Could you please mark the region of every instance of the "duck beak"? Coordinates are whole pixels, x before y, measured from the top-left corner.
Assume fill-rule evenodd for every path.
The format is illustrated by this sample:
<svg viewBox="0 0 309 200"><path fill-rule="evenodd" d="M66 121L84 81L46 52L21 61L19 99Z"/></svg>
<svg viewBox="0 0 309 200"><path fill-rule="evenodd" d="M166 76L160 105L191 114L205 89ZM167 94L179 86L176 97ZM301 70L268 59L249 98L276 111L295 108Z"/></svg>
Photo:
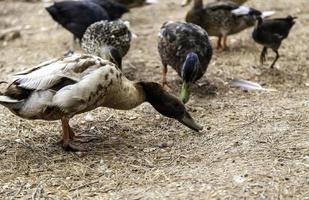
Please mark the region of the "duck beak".
<svg viewBox="0 0 309 200"><path fill-rule="evenodd" d="M191 1L192 0L183 0L183 2L181 4L182 7L184 7L188 5Z"/></svg>
<svg viewBox="0 0 309 200"><path fill-rule="evenodd" d="M189 82L184 81L182 85L181 92L180 96L181 100L184 104L188 102L190 95L191 87L191 83Z"/></svg>
<svg viewBox="0 0 309 200"><path fill-rule="evenodd" d="M197 132L203 129L203 127L196 123L194 120L186 110L185 113L182 119L179 119L178 121L189 128Z"/></svg>

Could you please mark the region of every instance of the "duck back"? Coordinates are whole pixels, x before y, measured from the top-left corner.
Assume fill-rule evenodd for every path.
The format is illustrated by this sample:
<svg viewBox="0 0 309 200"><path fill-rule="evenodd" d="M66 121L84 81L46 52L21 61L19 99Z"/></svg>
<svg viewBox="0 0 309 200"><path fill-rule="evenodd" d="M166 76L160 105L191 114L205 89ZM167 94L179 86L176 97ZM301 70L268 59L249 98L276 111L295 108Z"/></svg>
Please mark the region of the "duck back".
<svg viewBox="0 0 309 200"><path fill-rule="evenodd" d="M102 20L109 20L110 18L106 11L98 5L94 3L86 1L63 1L59 2L55 2L52 6L46 8L46 9L55 21L60 24L69 31L76 37L79 39L81 39L88 26L95 22Z"/></svg>

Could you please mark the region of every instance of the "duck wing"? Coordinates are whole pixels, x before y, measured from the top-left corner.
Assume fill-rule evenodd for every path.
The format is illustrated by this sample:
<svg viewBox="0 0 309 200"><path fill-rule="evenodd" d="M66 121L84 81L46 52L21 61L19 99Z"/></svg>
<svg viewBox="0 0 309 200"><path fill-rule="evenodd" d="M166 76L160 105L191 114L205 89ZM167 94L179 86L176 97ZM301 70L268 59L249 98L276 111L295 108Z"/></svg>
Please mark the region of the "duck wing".
<svg viewBox="0 0 309 200"><path fill-rule="evenodd" d="M98 58L90 55L84 55L74 54L68 57L63 57L59 59L55 59L43 63L28 70L18 73L13 76L13 83L17 85L21 88L32 90L44 90L51 89L55 86L62 87L57 85L65 80L70 80L71 83L75 83L81 80L81 79L87 72L95 69L98 62Z"/></svg>
<svg viewBox="0 0 309 200"><path fill-rule="evenodd" d="M290 30L295 23L294 19L296 18L294 17L289 16L286 18L279 18L264 20L262 24L259 27L259 29L263 30L263 31L278 35L282 38L286 38L288 35L290 31Z"/></svg>

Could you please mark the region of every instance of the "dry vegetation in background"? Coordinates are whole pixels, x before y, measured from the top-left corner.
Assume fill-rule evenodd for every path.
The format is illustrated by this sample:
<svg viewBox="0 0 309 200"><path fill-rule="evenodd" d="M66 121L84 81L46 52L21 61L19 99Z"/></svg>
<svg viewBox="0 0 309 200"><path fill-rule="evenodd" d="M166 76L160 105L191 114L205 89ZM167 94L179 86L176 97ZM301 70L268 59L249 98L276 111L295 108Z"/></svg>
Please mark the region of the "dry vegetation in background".
<svg viewBox="0 0 309 200"><path fill-rule="evenodd" d="M206 76L193 88L193 95L187 106L196 120L204 126L204 130L199 133L194 133L175 121L162 117L147 103L131 111L118 111L102 108L90 112L94 119L90 120L86 113L76 117L70 122L78 134L87 134L96 136L96 140L84 145L88 148L88 152L78 153L64 152L57 143L61 132L60 122L29 121L18 118L4 108L0 106L0 196L4 199L37 199L41 198L58 199L216 199L309 199L309 53L309 9L308 0L278 0L274 1L262 0L251 0L248 5L264 10L277 10L276 16L285 16L291 14L299 17L288 39L284 41L280 52L282 56L277 63L277 69L272 70L267 66L260 66L257 61L262 47L254 43L250 37L251 29L230 37L230 50L225 52L216 51ZM17 30L16 40L0 41L0 80L7 80L7 75L52 58L60 56L70 47L72 39L71 35L64 29L56 25L40 3L28 3L10 0L0 2L0 30ZM180 0L162 0L159 4L132 9L124 18L131 22L132 29L139 37L133 41L129 54L124 59L124 73L131 79L161 81L161 65L156 46L157 33L162 23L168 20L182 20L188 8L180 8ZM276 88L279 92L247 92L227 86L232 78L241 78L261 83L266 87ZM169 70L168 78L172 83L176 95L181 81L174 71Z"/></svg>

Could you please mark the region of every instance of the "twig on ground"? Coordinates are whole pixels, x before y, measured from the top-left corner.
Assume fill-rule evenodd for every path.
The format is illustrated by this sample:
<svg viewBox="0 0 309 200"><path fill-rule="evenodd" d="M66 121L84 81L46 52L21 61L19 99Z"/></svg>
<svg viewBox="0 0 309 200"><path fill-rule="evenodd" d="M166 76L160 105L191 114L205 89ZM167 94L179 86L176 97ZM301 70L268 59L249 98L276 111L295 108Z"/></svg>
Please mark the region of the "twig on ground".
<svg viewBox="0 0 309 200"><path fill-rule="evenodd" d="M16 198L20 193L26 184L25 182L24 184L20 186L19 190L15 193L13 197L10 198L11 200L16 199Z"/></svg>
<svg viewBox="0 0 309 200"><path fill-rule="evenodd" d="M99 180L95 181L79 186L71 189L70 188L69 192L75 191L80 189L94 184L99 183Z"/></svg>

